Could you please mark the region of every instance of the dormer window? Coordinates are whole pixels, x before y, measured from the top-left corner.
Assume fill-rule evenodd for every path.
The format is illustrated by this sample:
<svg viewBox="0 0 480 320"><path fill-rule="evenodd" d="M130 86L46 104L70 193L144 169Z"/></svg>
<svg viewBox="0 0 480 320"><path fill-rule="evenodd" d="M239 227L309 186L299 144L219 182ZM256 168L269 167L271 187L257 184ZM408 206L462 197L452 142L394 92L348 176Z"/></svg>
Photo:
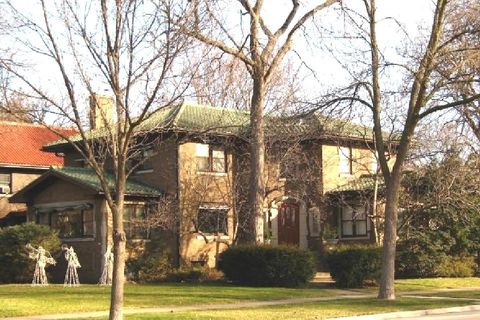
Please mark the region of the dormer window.
<svg viewBox="0 0 480 320"><path fill-rule="evenodd" d="M217 172L222 173L226 172L226 154L224 148L218 146L214 146L207 144L196 144L196 166L197 172Z"/></svg>

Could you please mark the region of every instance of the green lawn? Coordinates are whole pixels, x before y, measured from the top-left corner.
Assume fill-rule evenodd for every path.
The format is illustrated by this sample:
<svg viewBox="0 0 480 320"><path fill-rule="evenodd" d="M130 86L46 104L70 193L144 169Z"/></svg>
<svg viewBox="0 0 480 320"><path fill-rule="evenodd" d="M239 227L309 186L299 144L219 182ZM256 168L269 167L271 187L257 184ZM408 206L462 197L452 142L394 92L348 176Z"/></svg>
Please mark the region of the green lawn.
<svg viewBox="0 0 480 320"><path fill-rule="evenodd" d="M467 288L480 287L480 277L473 277L469 278L442 278L420 279L403 279L395 281L396 285L396 289L399 291L420 291L425 290L444 289Z"/></svg>
<svg viewBox="0 0 480 320"><path fill-rule="evenodd" d="M443 297L459 298L478 299L480 300L480 290L476 291L464 291L444 292L440 292L432 294L428 294L428 296Z"/></svg>
<svg viewBox="0 0 480 320"><path fill-rule="evenodd" d="M259 301L306 297L319 297L341 295L349 292L326 288L289 289L283 288L262 288L242 287L225 284L163 284L159 285L126 285L125 307L140 307L183 306L187 305L229 303L248 301ZM48 287L32 287L28 285L0 285L0 317L95 311L107 310L109 306L109 288L92 285L85 285L75 288L65 288L60 285L52 285ZM443 279L401 280L397 281L397 288L402 291L423 290L429 290L443 288L457 288L480 287L480 278L468 278L466 279ZM436 305L439 301L427 301L423 299L418 303L428 308L430 303ZM287 306L284 312L300 312L297 307ZM267 314L276 310L281 307L262 308ZM373 292L376 288L356 290L364 293ZM326 302L317 305L334 306L338 303ZM383 306L384 302L374 300L379 308ZM317 308L306 304L304 310ZM241 313L246 313L255 312L242 309ZM233 317L237 311L228 311ZM352 308L357 304L358 300L354 301ZM453 304L457 305L461 301L454 301ZM212 317L216 312L210 310ZM469 298L467 292L463 298ZM478 293L471 292L477 297ZM217 311L222 314L226 311Z"/></svg>
<svg viewBox="0 0 480 320"><path fill-rule="evenodd" d="M229 285L160 284L162 285L126 285L125 306L132 307L178 306L200 304L229 303L241 301L270 300L303 297L314 297L329 296L336 290L328 289L315 289L261 288L241 287ZM2 285L0 289L0 317L19 316L28 315L108 310L109 304L109 288L92 285L84 285L74 288L65 288L61 285L51 285L47 287L32 287L28 285Z"/></svg>
<svg viewBox="0 0 480 320"><path fill-rule="evenodd" d="M188 320L192 319L201 320L245 320L258 319L267 320L290 319L294 320L315 319L322 319L336 317L360 315L389 312L441 308L453 306L462 306L472 304L472 302L464 301L438 300L428 301L411 298L400 298L395 301L381 301L374 299L349 299L334 301L267 307L230 310L220 310L155 314L145 314L131 315L126 317L127 320L146 320L150 319L159 320L164 320L168 319L177 320Z"/></svg>

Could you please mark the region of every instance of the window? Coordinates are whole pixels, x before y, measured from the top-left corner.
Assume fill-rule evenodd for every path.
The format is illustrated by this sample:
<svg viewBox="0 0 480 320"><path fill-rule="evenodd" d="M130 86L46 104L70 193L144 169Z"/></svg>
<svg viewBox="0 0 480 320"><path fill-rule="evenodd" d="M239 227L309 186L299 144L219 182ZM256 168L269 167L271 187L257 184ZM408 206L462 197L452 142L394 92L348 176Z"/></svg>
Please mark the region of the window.
<svg viewBox="0 0 480 320"><path fill-rule="evenodd" d="M60 238L68 239L69 238L94 238L94 216L92 207L87 209L75 209L53 210L51 212L39 214L37 221L42 224L48 224L53 229L58 230Z"/></svg>
<svg viewBox="0 0 480 320"><path fill-rule="evenodd" d="M124 209L124 217L123 221L124 225L124 230L128 239L149 239L150 234L148 226L147 227L145 219L147 216L147 206L144 204L125 204Z"/></svg>
<svg viewBox="0 0 480 320"><path fill-rule="evenodd" d="M139 171L144 170L153 170L152 157L154 156L154 152L153 148L149 148L145 150L143 150L142 154L142 158L143 162L139 165L138 169Z"/></svg>
<svg viewBox="0 0 480 320"><path fill-rule="evenodd" d="M367 237L367 216L364 207L361 206L355 207L347 205L341 208L341 225L342 237Z"/></svg>
<svg viewBox="0 0 480 320"><path fill-rule="evenodd" d="M147 171L152 171L153 169L153 165L152 158L155 154L154 150L152 146L150 146L146 148L141 150L137 150L133 155L131 159L131 163L132 167L135 167L134 171L138 172Z"/></svg>
<svg viewBox="0 0 480 320"><path fill-rule="evenodd" d="M353 174L353 166L352 164L353 160L352 153L352 149L349 147L339 147L339 170L340 174L350 175Z"/></svg>
<svg viewBox="0 0 480 320"><path fill-rule="evenodd" d="M88 162L87 160L82 158L79 158L74 160L76 164L76 166L83 167L81 168L85 168L89 167Z"/></svg>
<svg viewBox="0 0 480 320"><path fill-rule="evenodd" d="M227 226L227 220L228 208L224 207L199 207L198 214L196 224L197 231L204 233L221 233L226 234L228 233Z"/></svg>
<svg viewBox="0 0 480 320"><path fill-rule="evenodd" d="M198 172L226 172L226 157L225 150L218 146L213 146L206 144L196 144L196 168Z"/></svg>
<svg viewBox="0 0 480 320"><path fill-rule="evenodd" d="M11 174L9 173L0 173L0 194L7 194L11 193Z"/></svg>

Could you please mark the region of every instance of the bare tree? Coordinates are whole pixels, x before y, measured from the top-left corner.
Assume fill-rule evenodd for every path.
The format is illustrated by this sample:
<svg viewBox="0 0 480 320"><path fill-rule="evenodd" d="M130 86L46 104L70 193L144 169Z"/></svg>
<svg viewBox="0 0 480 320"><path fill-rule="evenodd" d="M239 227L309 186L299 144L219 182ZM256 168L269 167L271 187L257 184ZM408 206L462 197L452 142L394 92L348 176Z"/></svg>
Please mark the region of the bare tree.
<svg viewBox="0 0 480 320"><path fill-rule="evenodd" d="M243 62L252 80L252 89L250 107L250 123L251 127L250 136L250 193L249 197L250 213L253 236L249 240L258 243L263 243L263 204L265 193L265 179L263 175L265 163L264 108L267 88L272 76L281 63L287 53L292 49L294 37L308 20L320 11L340 1L338 0L327 0L315 6L302 15L298 15L301 8L300 1L296 0L291 0L292 8L279 27L274 30L267 25L263 12L264 0L259 0L252 3L247 0L237 0L244 14L249 20L249 27L245 36L240 27L233 31L225 27L224 21L225 17L220 15L222 1L206 1L196 0L191 2L192 18L182 28L184 33L204 43L217 48ZM211 34L206 26L207 22L212 23L212 27L217 36Z"/></svg>
<svg viewBox="0 0 480 320"><path fill-rule="evenodd" d="M455 49L454 53L448 56L443 66L443 69L452 69L456 70L455 76L457 81L451 83L452 94L457 99L464 99L470 96L478 95L480 91L480 37L478 36L480 32L480 9L477 3L472 0L457 0L458 4L452 11L452 13L447 19L449 29L448 32L452 34L459 34L464 36L458 36L454 38L451 45ZM458 110L462 119L469 127L479 142L480 140L480 107L478 99L459 107Z"/></svg>
<svg viewBox="0 0 480 320"><path fill-rule="evenodd" d="M415 131L419 122L437 113L466 105L479 98L479 94L467 95L459 99L451 96L451 84L466 80L465 77L457 78L459 68L445 68L445 63L456 55L455 47L451 45L459 38L472 35L472 30L464 29L452 33L448 26L447 19L459 2L451 0L436 0L433 4L433 20L423 44L405 48L404 60L389 59L387 54L381 50L382 46L378 39L377 27L383 20L377 18L377 6L375 0L362 0L362 11L345 8L345 16L351 23L356 33L348 38L350 43L356 39L363 43L362 49L354 52L355 61L367 61L364 68L349 70L354 82L339 97L330 100L325 105L335 105L347 101L348 107L365 108L371 111L375 144L375 148L378 153L378 162L386 184L385 225L382 273L378 297L382 299L395 299L394 272L398 219L399 193L403 167L408 155ZM403 72L405 76L399 90L388 89L390 69ZM396 153L394 160L389 163L388 154ZM392 127L396 133L389 136L385 133ZM391 138L395 140L392 145Z"/></svg>
<svg viewBox="0 0 480 320"><path fill-rule="evenodd" d="M12 23L10 34L2 42L17 43L23 55L18 55L14 64L2 59L2 67L13 75L23 88L16 90L46 112L46 120L36 119L61 136L82 156L97 175L113 218L113 236L115 261L111 294L110 319L123 319L125 250L126 237L123 226L124 199L127 178L135 168L129 165L131 159L135 159L150 142L141 126L152 117L156 111L179 100L188 84L184 71L174 65L187 45L185 39L174 30L175 20L183 16L182 9L172 1L66 1L41 1L27 9L14 1L3 4L2 12L8 12ZM57 119L75 128L80 133L73 137L65 136L51 125ZM113 99L106 101L94 93L104 88ZM85 106L89 96L97 107L93 110ZM113 172L114 179L113 187L106 177L109 171ZM111 102L114 107L110 110L104 105ZM89 121L96 128L88 131ZM96 120L90 121L94 112Z"/></svg>

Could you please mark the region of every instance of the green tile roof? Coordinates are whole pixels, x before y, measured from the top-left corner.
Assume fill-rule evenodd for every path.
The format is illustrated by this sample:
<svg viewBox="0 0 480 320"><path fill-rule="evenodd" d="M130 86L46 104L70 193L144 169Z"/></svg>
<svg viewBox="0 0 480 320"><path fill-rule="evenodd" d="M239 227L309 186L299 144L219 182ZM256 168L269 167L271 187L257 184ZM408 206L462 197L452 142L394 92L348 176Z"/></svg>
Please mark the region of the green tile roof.
<svg viewBox="0 0 480 320"><path fill-rule="evenodd" d="M328 193L345 192L356 192L374 190L375 184L375 177L372 175L364 175L336 188ZM382 177L378 177L378 189L384 189L385 187L384 181Z"/></svg>
<svg viewBox="0 0 480 320"><path fill-rule="evenodd" d="M68 167L51 167L49 171L45 174L51 174L65 178L90 188L98 192L103 192L100 181L94 171L90 168ZM163 193L159 190L128 178L125 192L127 195L144 196L158 196ZM115 191L115 182L113 174L106 174L105 177L111 191Z"/></svg>
<svg viewBox="0 0 480 320"><path fill-rule="evenodd" d="M161 112L157 112L142 125L140 130L149 131L153 129L190 131L197 132L211 132L221 134L237 135L242 133L248 125L250 117L249 113L233 109L191 104L183 104L173 107L166 108Z"/></svg>
<svg viewBox="0 0 480 320"><path fill-rule="evenodd" d="M183 131L193 133L209 133L225 135L248 135L249 131L250 116L248 112L233 109L191 104L182 104L160 109L154 113L137 128L137 133L156 131ZM289 138L293 136L317 137L371 138L372 128L337 119L314 114L303 117L293 116L281 116L265 115L266 137L281 139ZM87 131L87 137L93 139L99 138L107 134L107 130L103 128ZM64 140L59 140L44 146L46 150L69 144ZM80 134L69 138L74 142L82 141Z"/></svg>

